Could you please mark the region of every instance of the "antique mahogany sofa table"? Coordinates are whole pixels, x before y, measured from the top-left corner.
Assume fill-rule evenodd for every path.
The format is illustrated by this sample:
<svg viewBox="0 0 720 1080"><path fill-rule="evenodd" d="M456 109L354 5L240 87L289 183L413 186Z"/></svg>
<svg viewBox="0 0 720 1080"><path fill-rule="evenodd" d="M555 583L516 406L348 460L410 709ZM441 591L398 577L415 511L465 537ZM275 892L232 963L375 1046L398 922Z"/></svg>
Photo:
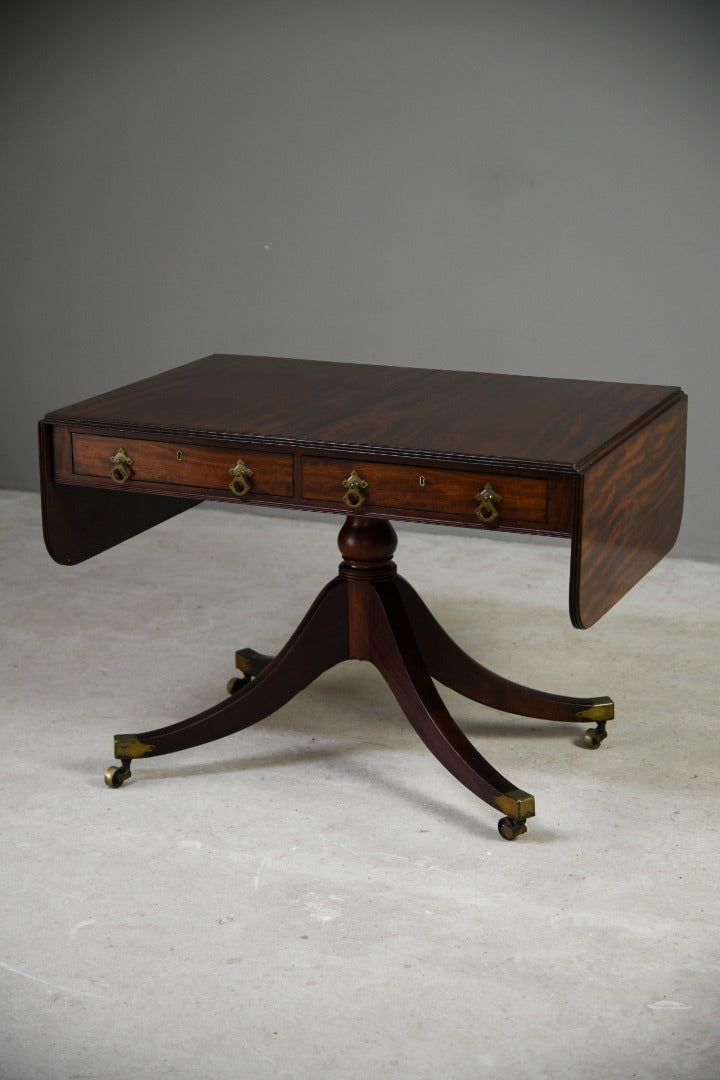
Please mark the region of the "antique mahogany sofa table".
<svg viewBox="0 0 720 1080"><path fill-rule="evenodd" d="M565 697L514 684L470 658L442 629L414 590L396 573L393 519L571 538L570 615L575 627L590 627L672 548L680 525L684 486L686 397L678 387L671 387L229 355L213 355L48 414L39 424L43 526L47 550L60 564L78 563L208 499L287 508L333 511L346 516L337 538L342 558L337 576L322 591L289 641L274 658L247 648L235 653L241 676L231 681L223 701L197 715L162 728L114 737L118 765L107 770L106 783L117 788L129 777L131 760L178 751L235 733L274 712L329 667L349 658L371 661L380 670L424 744L457 779L503 815L498 830L508 840L520 835L535 812L534 798L497 772L462 732L442 702L434 681L497 710L551 720L590 723L584 743L599 747L615 709L610 697Z"/></svg>

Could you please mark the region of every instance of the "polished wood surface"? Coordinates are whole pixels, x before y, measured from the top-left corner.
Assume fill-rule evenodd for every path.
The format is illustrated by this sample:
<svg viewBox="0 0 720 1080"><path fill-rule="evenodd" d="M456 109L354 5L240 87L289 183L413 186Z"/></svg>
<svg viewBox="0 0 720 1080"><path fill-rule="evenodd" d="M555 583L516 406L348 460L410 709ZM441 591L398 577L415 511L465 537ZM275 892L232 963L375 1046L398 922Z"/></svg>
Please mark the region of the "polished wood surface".
<svg viewBox="0 0 720 1080"><path fill-rule="evenodd" d="M580 628L591 626L634 586L673 547L681 524L684 492L687 401L684 397L616 447L614 451L594 460L584 469L577 531L574 535L571 576L570 610L573 623Z"/></svg>
<svg viewBox="0 0 720 1080"><path fill-rule="evenodd" d="M539 464L573 468L629 431L655 410L666 406L681 393L674 387L370 365L216 354L48 414L50 421L79 421L118 428L254 438L297 445L379 449L443 458Z"/></svg>
<svg viewBox="0 0 720 1080"><path fill-rule="evenodd" d="M472 660L442 629L414 590L396 573L393 518L459 525L482 532L503 530L571 537L570 616L578 628L594 624L674 545L683 503L686 400L680 388L216 355L48 414L39 428L44 535L49 552L58 562L78 563L208 498L290 508L330 510L347 516L337 541L343 558L337 578L326 585L285 647L273 658L249 649L239 651L237 689L217 705L164 728L116 736L115 752L122 765L109 769L105 781L115 788L129 778L132 759L171 753L230 735L275 712L327 668L346 659L366 660L377 666L416 732L439 761L470 790L505 814L498 827L507 840L523 834L535 808L533 796L516 788L484 758L455 723L436 690L435 681L493 709L556 721L594 723L585 736L586 746L598 747L615 712L611 699L560 696L514 683Z"/></svg>
<svg viewBox="0 0 720 1080"><path fill-rule="evenodd" d="M433 682L433 678L476 701L507 712L564 722L583 722L598 709L598 699L553 695L515 684L481 666L464 653L441 628L412 587L398 575L393 557L397 538L389 521L350 515L340 531L337 544L343 557L338 575L321 592L286 645L275 657L264 657L246 649L244 666L254 677L211 709L166 727L116 736L116 754L129 776L130 761L176 752L238 733L276 711L328 668L349 659L369 661L380 671L410 723L430 751L451 774L485 802L510 816L500 823L516 835L525 831L525 821L535 813L534 797L518 788L486 760L453 720ZM609 699L603 699L602 710L608 712Z"/></svg>
<svg viewBox="0 0 720 1080"><path fill-rule="evenodd" d="M477 497L485 482L491 479L501 496L502 522L527 523L545 523L547 519L547 479L534 477L499 476L496 472L486 474L455 469L435 469L422 466L399 465L357 458L318 458L304 455L302 462L302 497L318 504L336 504L343 494L343 483L352 468L356 469L367 483L365 507L367 511L397 508L404 510L457 515L470 518L479 505Z"/></svg>
<svg viewBox="0 0 720 1080"><path fill-rule="evenodd" d="M123 491L122 528L105 528L102 550L163 518L158 501L154 516L136 495L183 499L186 507L203 498L238 501L229 487L229 470L239 458L251 468L254 477L244 499L255 504L347 513L343 483L354 468L367 484L358 512L371 516L572 538L569 602L571 619L577 627L590 627L672 547L680 524L683 498L686 398L678 387L546 378L216 354L48 414L41 426L45 449L41 468L48 548L65 562L79 561L95 548L73 536L73 518L89 495L52 492L62 485ZM134 460L127 483L120 489L111 476L110 454L122 446ZM488 481L499 496L496 520L479 519L477 496Z"/></svg>
<svg viewBox="0 0 720 1080"><path fill-rule="evenodd" d="M201 499L178 498L174 499L129 491L119 500L113 491L81 486L72 486L52 481L54 463L51 427L41 423L39 433L41 477L41 499L43 531L46 548L53 559L60 564L71 565L84 561L173 517L198 505Z"/></svg>
<svg viewBox="0 0 720 1080"><path fill-rule="evenodd" d="M252 489L255 493L291 497L293 488L293 460L291 454L239 447L235 455L222 448L190 443L179 446L177 440L171 443L123 438L122 447L132 457L133 463L129 470L133 481L195 490L206 495L213 493L227 495L229 488L229 469L242 451L242 461L253 471ZM112 437L74 433L72 437L73 472L75 477L100 478L106 481L110 473L108 462L119 447L119 439Z"/></svg>

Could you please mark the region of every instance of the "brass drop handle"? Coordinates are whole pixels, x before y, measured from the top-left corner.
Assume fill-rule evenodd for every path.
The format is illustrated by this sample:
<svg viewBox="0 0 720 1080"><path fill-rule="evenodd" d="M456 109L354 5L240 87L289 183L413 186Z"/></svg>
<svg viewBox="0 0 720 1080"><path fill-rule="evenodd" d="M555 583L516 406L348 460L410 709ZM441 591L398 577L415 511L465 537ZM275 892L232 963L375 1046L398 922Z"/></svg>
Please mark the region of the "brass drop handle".
<svg viewBox="0 0 720 1080"><path fill-rule="evenodd" d="M253 470L246 465L240 457L235 465L228 470L232 478L229 483L229 487L232 493L239 498L245 497L250 493L252 485Z"/></svg>
<svg viewBox="0 0 720 1080"><path fill-rule="evenodd" d="M351 510L357 510L365 503L366 499L364 492L368 485L367 481L363 479L357 471L353 469L349 477L342 482L343 486L347 489L342 498L343 503Z"/></svg>
<svg viewBox="0 0 720 1080"><path fill-rule="evenodd" d="M110 462L113 467L110 473L111 478L118 484L125 484L132 474L130 468L133 464L133 460L122 447L110 458Z"/></svg>
<svg viewBox="0 0 720 1080"><path fill-rule="evenodd" d="M492 486L488 481L484 486L475 496L479 504L475 509L476 516L482 521L486 523L491 523L500 515L496 505L501 501L502 497Z"/></svg>

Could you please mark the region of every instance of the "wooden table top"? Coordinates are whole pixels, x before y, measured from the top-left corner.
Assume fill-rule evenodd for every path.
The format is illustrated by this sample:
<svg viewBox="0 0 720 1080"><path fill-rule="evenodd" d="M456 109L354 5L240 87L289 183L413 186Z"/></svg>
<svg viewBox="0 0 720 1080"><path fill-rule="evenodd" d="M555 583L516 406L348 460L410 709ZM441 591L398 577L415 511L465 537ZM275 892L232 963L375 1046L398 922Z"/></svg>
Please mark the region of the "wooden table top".
<svg viewBox="0 0 720 1080"><path fill-rule="evenodd" d="M46 420L200 435L224 435L331 448L391 450L436 458L550 465L562 469L579 469L682 395L678 387L346 363L215 354L50 413Z"/></svg>
<svg viewBox="0 0 720 1080"><path fill-rule="evenodd" d="M108 473L108 440L157 439L156 452L165 460L171 438L183 442L176 459L185 461L188 443L212 448L212 455L246 441L249 450L277 454L284 479L269 495L257 490L258 504L343 511L342 501L324 496L328 470L341 470L333 482L338 493L357 453L373 476L371 491L392 480L395 487L437 465L439 472L425 488L425 504L416 511L402 495L362 507L361 513L486 528L473 514L474 477L486 469L507 491L497 528L571 536L570 614L574 625L584 628L596 621L673 547L681 521L684 489L686 398L680 387L215 354L47 414L40 427L43 518L47 548L60 563L80 562L207 498L232 498L227 490L192 484L178 468L171 484L162 469L148 484L139 473L119 493ZM436 498L442 488L452 495L454 484L471 484L466 510L446 512ZM101 476L86 464L93 454L103 463ZM220 471L227 486L226 461Z"/></svg>

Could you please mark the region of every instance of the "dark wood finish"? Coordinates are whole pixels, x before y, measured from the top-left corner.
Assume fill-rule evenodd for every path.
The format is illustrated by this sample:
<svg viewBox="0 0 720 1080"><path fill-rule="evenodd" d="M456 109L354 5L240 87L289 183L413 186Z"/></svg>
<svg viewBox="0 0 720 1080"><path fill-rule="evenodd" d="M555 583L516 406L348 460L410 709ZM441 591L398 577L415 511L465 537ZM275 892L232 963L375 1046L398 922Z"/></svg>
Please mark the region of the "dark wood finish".
<svg viewBox="0 0 720 1080"><path fill-rule="evenodd" d="M144 444L154 463L146 474L134 475L122 489L124 498L135 492L178 498L237 500L224 485L225 461L238 456L271 465L267 476L263 467L247 502L346 513L340 475L355 466L369 474L370 488L363 515L572 537L570 613L576 627L589 627L672 547L680 519L684 478L685 398L680 388L295 360L214 355L48 414L43 424L52 430L52 456L43 456L42 487L76 484L112 488L113 481L100 474L103 440ZM74 507L79 501L60 496L44 498L48 547L64 553L64 561L76 561L94 552L83 537L72 554L68 515L54 508L63 500ZM496 522L479 521L468 503L486 478L503 496ZM98 449L92 464L73 460L73 446ZM125 503L116 540L106 529L105 547L125 539ZM187 455L184 463L171 460L178 447ZM147 527L159 518L148 510Z"/></svg>
<svg viewBox="0 0 720 1080"><path fill-rule="evenodd" d="M347 518L338 540L343 559L338 575L319 596L291 640L276 657L240 652L241 689L211 709L167 727L115 739L121 773L107 782L122 783L133 758L169 753L239 732L279 708L329 666L350 658L370 661L380 670L415 730L439 761L475 794L507 814L500 831L510 839L522 832L535 803L489 764L455 724L434 686L433 679L476 701L505 712L559 721L589 720L599 725L589 744L597 746L614 711L610 699L559 696L511 682L472 660L441 628L412 588L396 574L391 518L571 537L570 616L577 627L591 626L672 547L679 527L683 502L686 399L680 388L266 358L215 355L48 414L40 426L43 525L48 550L59 562L80 562L205 499L239 501L229 487L229 470L240 457L255 475L242 501L292 508L329 510L346 515L343 482L355 468L367 482L364 504ZM488 481L501 496L498 518L490 523L476 517L477 494ZM121 485L112 479L109 459L121 447L134 459Z"/></svg>
<svg viewBox="0 0 720 1080"><path fill-rule="evenodd" d="M371 587L368 596L369 636L370 648L368 659L376 666L387 682L406 716L426 746L454 777L489 805L504 809L503 800L511 797L516 787L486 760L453 720L436 689L421 655L413 627L398 592L389 581ZM534 799L531 804L534 815Z"/></svg>
<svg viewBox="0 0 720 1080"><path fill-rule="evenodd" d="M148 483L224 495L228 494L231 468L239 458L253 471L252 490L258 493L289 497L293 491L293 455L253 449L240 444L222 447L198 445L180 440L165 442L124 438L121 446L133 460L130 478L134 485ZM78 478L94 477L113 488L119 486L111 477L110 457L121 447L118 437L90 435L76 432L72 436L72 473L68 476L58 476L58 479L71 480Z"/></svg>
<svg viewBox="0 0 720 1080"><path fill-rule="evenodd" d="M501 496L498 522L548 524L547 480L531 476L523 477L493 473L431 468L367 460L303 456L302 461L302 498L314 504L337 503L345 493L343 482L354 468L367 482L365 509L386 512L415 510L435 515L439 514L471 524L477 524L478 494L488 480Z"/></svg>
<svg viewBox="0 0 720 1080"><path fill-rule="evenodd" d="M398 578L392 557L397 540L388 520L348 516L337 540L343 557L338 576L325 587L288 643L274 659L260 656L258 665L249 664L258 673L250 683L215 706L179 723L137 734L116 736L117 755L127 762L136 757L152 757L187 749L243 730L277 710L326 669L346 659L368 660L378 668L419 737L448 771L488 804L505 811L523 795L525 814L535 813L532 797L520 792L480 754L449 714L432 682L426 649L432 647L438 626L407 584ZM547 704L554 699L544 694L543 711L551 719L578 720L564 709L565 699L558 698L555 710ZM481 681L472 686L472 696L483 701ZM458 681L450 671L445 674L448 686ZM512 707L512 701L504 698L502 708Z"/></svg>
<svg viewBox="0 0 720 1080"><path fill-rule="evenodd" d="M86 487L76 487L53 482L52 428L41 424L39 433L41 470L41 502L44 540L49 553L56 562L65 565L73 565L86 560L198 504L202 500L183 498L170 499L131 491L124 492L124 498L118 499L114 492Z"/></svg>
<svg viewBox="0 0 720 1080"><path fill-rule="evenodd" d="M318 597L283 650L267 664L245 689L226 697L218 704L186 720L138 735L117 735L116 743L131 739L149 747L144 753L132 756L150 757L175 752L222 738L248 727L276 711L300 692L324 671L348 657L347 598L343 590L333 581Z"/></svg>
<svg viewBox="0 0 720 1080"><path fill-rule="evenodd" d="M431 676L449 688L478 703L511 714L553 721L576 722L583 717L579 715L593 708L596 698L562 696L527 687L513 682L485 667L467 655L437 622L415 591L404 580L398 579L398 587L403 605L413 627L422 658Z"/></svg>
<svg viewBox="0 0 720 1080"><path fill-rule="evenodd" d="M48 421L155 432L254 439L296 446L367 448L448 460L457 465L464 461L527 463L536 468L542 463L570 470L623 433L629 433L643 418L681 394L673 387L355 364L342 364L268 357L240 357L220 353L47 414Z"/></svg>
<svg viewBox="0 0 720 1080"><path fill-rule="evenodd" d="M574 540L572 563L570 611L573 624L581 629L592 625L638 582L674 545L681 524L684 491L687 402L684 397L608 453L587 463L583 468L583 484L578 513L579 524Z"/></svg>

